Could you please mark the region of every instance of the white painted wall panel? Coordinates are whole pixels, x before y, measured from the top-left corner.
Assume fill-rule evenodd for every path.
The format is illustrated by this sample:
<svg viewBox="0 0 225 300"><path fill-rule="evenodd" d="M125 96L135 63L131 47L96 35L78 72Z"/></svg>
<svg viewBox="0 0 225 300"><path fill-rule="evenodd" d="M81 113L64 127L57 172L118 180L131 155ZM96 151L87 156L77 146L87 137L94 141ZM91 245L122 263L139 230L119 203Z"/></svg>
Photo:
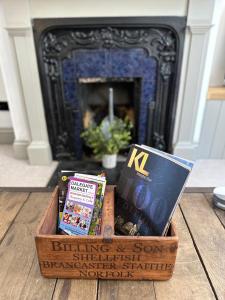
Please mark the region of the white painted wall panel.
<svg viewBox="0 0 225 300"><path fill-rule="evenodd" d="M205 114L203 124L198 151L197 159L204 159L208 158L213 159L218 159L225 158L225 100L208 100L206 106Z"/></svg>
<svg viewBox="0 0 225 300"><path fill-rule="evenodd" d="M7 101L7 99L4 85L2 76L1 69L0 70L0 101Z"/></svg>
<svg viewBox="0 0 225 300"><path fill-rule="evenodd" d="M12 128L12 125L9 111L0 111L0 129L5 128Z"/></svg>
<svg viewBox="0 0 225 300"><path fill-rule="evenodd" d="M215 130L214 141L213 141L210 153L210 157L213 158L222 158L223 156L225 145L225 101L221 101L220 113L219 114L217 121L216 129Z"/></svg>
<svg viewBox="0 0 225 300"><path fill-rule="evenodd" d="M63 6L62 4L62 0L47 1L45 0L30 0L30 11L32 18L36 18L41 17L41 18L56 17L83 17L88 16L92 17L101 16L158 16L166 15L177 16L185 16L187 13L188 0L156 0L139 0L138 2L135 0L115 0L111 1L99 0L98 1L88 0L82 1L84 0L63 0Z"/></svg>
<svg viewBox="0 0 225 300"><path fill-rule="evenodd" d="M1 129L10 128L11 130L12 126L10 115L10 112L8 111L0 111L0 132L1 130ZM0 70L0 102L7 101L7 98L6 94L3 80L1 72L1 68Z"/></svg>
<svg viewBox="0 0 225 300"><path fill-rule="evenodd" d="M205 159L210 157L210 153L212 145L214 142L215 131L217 126L218 119L220 114L221 105L222 105L221 101L207 101L204 117L201 135L198 150L197 158Z"/></svg>
<svg viewBox="0 0 225 300"><path fill-rule="evenodd" d="M218 32L216 40L216 45L213 58L213 63L211 71L210 84L210 86L214 86L223 85L224 81L225 69L225 1L222 1L223 5L222 12L218 28Z"/></svg>

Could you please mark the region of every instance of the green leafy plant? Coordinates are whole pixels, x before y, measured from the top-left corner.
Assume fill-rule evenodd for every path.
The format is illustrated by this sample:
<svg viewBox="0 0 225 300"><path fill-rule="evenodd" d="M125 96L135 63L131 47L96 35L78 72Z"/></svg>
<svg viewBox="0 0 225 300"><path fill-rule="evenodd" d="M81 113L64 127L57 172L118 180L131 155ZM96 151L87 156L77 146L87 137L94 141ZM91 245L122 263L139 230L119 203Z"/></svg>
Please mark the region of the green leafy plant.
<svg viewBox="0 0 225 300"><path fill-rule="evenodd" d="M81 136L84 140L87 146L91 148L94 154L97 158L101 158L105 154L117 154L120 150L125 148L128 146L131 139L131 135L132 123L128 120L123 120L115 117L114 122L106 124L103 120L99 126L94 125L91 126L82 133Z"/></svg>

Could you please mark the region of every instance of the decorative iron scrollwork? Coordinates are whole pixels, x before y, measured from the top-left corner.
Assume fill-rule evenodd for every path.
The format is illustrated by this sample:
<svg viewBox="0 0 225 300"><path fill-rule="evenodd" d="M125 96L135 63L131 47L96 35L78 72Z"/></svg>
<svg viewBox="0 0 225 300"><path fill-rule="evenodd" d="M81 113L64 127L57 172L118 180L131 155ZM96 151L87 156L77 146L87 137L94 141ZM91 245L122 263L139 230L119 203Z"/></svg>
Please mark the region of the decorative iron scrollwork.
<svg viewBox="0 0 225 300"><path fill-rule="evenodd" d="M47 33L44 37L42 47L43 59L46 65L46 75L50 77L54 82L59 75L58 59L62 54L68 57L73 49L82 48L123 48L138 47L146 49L150 56L156 57L161 63L160 71L164 80L167 80L170 76L172 72L172 66L175 61L176 55L176 39L174 34L171 30L165 29L157 29L151 28L136 30L138 29L131 29L127 30L109 27L86 31L86 29L72 30L67 30L63 35L58 33L57 31Z"/></svg>
<svg viewBox="0 0 225 300"><path fill-rule="evenodd" d="M176 38L172 30L163 28L159 29L150 28L140 29L132 28L128 29L108 27L98 28L90 30L84 29L67 29L64 33L54 30L47 33L43 39L42 47L43 57L45 58L54 56L58 58L62 53L66 54L73 49L84 47L87 48L126 48L137 47L144 48L148 51L149 55L154 56L158 59L162 57L164 61L171 62L175 60L176 52Z"/></svg>

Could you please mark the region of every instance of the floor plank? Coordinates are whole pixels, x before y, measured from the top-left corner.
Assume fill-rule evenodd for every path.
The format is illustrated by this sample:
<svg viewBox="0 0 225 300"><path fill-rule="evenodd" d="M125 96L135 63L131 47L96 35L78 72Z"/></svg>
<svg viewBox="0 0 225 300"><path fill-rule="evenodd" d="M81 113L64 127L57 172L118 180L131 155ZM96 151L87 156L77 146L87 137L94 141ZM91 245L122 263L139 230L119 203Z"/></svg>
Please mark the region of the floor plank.
<svg viewBox="0 0 225 300"><path fill-rule="evenodd" d="M100 280L99 283L98 296L98 300L132 300L130 299L141 300L145 299L152 300L156 300L154 291L153 282L149 281L128 281Z"/></svg>
<svg viewBox="0 0 225 300"><path fill-rule="evenodd" d="M52 283L52 290L49 286L49 281L45 280L38 273L36 261L35 263L36 253L34 239L33 235L42 214L48 203L50 193L33 193L26 202L15 219L0 246L0 259L1 263L0 280L0 299L19 299L24 298L31 299L30 295L31 289L33 295L38 295L38 299L51 299L54 287ZM35 282L39 284L34 284Z"/></svg>
<svg viewBox="0 0 225 300"><path fill-rule="evenodd" d="M19 298L21 300L39 299L50 300L52 299L52 295L55 287L56 281L55 279L48 279L41 276L37 256L35 255L32 265L31 269L24 285Z"/></svg>
<svg viewBox="0 0 225 300"><path fill-rule="evenodd" d="M179 208L175 214L175 222L177 226L180 241L174 275L171 280L163 282L98 280L72 280L62 280L46 279L40 276L33 235L42 214L47 205L50 195L49 193L32 193L28 199L28 193L11 193L1 192L0 197L0 236L4 237L0 246L0 299L57 299L82 300L91 299L106 300L155 299L160 300L169 299L202 299L206 300L215 298L207 277L194 247L191 237ZM225 247L225 230L221 223L225 222L223 211L212 210L210 196L207 194L208 202L203 195L199 194L185 194L181 203L181 208L209 276L217 295L218 299L225 299L225 263L224 259Z"/></svg>
<svg viewBox="0 0 225 300"><path fill-rule="evenodd" d="M30 193L26 193L6 192L0 192L0 241L2 240L11 224L19 211L27 199L29 194Z"/></svg>
<svg viewBox="0 0 225 300"><path fill-rule="evenodd" d="M97 280L77 280L61 279L57 281L55 291L53 296L53 300L82 300L86 300L88 299L93 300L97 299L97 284L98 284Z"/></svg>
<svg viewBox="0 0 225 300"><path fill-rule="evenodd" d="M196 246L201 256L201 258L204 264L218 299L225 299L225 261L224 257L225 249L225 232L224 228L206 199L203 194L186 194L183 198L181 202L181 208L190 230Z"/></svg>
<svg viewBox="0 0 225 300"><path fill-rule="evenodd" d="M157 299L162 300L170 300L179 299L186 300L201 299L205 300L211 299L215 299L214 295L198 256L193 244L190 234L184 220L181 212L178 207L173 218L174 219L178 234L179 239L179 243L177 256L174 273L172 278L168 281L162 282L154 282L155 291Z"/></svg>
<svg viewBox="0 0 225 300"><path fill-rule="evenodd" d="M213 197L212 193L209 193L205 194L205 196L206 198L210 204L211 207L213 207L213 209L219 219L225 228L225 211L221 209L214 207L213 206L212 197Z"/></svg>

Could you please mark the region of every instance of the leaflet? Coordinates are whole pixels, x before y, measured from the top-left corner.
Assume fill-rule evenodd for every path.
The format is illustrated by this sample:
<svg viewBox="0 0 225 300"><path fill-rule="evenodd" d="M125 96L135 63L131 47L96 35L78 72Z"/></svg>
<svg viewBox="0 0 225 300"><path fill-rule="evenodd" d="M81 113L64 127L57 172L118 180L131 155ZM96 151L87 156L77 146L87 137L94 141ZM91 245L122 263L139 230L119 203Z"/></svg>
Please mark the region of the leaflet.
<svg viewBox="0 0 225 300"><path fill-rule="evenodd" d="M87 180L74 177L70 177L66 199L66 201L63 212L62 218L60 222L60 228L69 234L74 235L88 235L89 230L92 218L93 210L95 205L96 195L98 185L95 182Z"/></svg>
<svg viewBox="0 0 225 300"><path fill-rule="evenodd" d="M93 182L97 183L98 187L97 188L95 205L94 207L92 219L89 231L89 235L100 235L101 231L102 217L102 210L103 206L104 196L106 185L106 179L104 176L100 176L88 175L79 173L75 173L75 178L87 179L91 180Z"/></svg>

